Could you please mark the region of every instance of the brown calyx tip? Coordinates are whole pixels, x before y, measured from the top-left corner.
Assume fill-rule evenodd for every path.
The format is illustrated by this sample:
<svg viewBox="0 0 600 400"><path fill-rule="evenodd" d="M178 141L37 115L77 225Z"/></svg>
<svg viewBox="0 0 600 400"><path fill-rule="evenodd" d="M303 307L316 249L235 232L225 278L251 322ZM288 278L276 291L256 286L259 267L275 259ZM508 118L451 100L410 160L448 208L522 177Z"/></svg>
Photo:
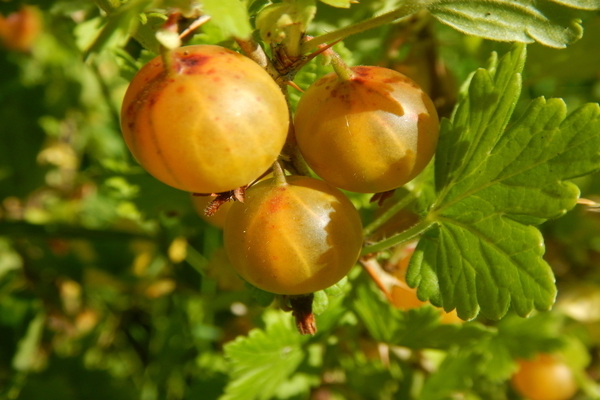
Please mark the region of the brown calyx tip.
<svg viewBox="0 0 600 400"><path fill-rule="evenodd" d="M382 206L386 199L390 198L394 195L395 189L393 189L388 191L377 193L376 193L371 197L370 201L371 203L376 202L377 202L379 206Z"/></svg>
<svg viewBox="0 0 600 400"><path fill-rule="evenodd" d="M242 202L244 201L246 186L243 186L233 190L220 193L213 193L209 195L215 197L207 206L204 210L204 214L209 217L214 215L223 204L227 202L236 200ZM194 193L193 196L204 196L209 194L204 194Z"/></svg>
<svg viewBox="0 0 600 400"><path fill-rule="evenodd" d="M291 307L293 315L296 321L296 325L299 332L304 335L308 334L313 335L317 332L315 317L312 311L313 293L307 295L295 296L289 298L289 303Z"/></svg>

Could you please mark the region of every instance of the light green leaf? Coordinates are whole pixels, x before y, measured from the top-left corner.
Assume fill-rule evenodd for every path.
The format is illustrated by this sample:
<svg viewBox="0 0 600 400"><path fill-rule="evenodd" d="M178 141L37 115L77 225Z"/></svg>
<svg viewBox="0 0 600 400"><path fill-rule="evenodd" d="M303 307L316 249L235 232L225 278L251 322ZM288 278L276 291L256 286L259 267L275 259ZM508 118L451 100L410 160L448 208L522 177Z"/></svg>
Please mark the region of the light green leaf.
<svg viewBox="0 0 600 400"><path fill-rule="evenodd" d="M135 32L140 25L140 18L138 17L143 11L147 5L146 0L132 0L116 8L112 9L113 3L98 1L99 6L103 8L107 13L107 19L106 23L99 33L94 41L84 53L84 59L90 55L101 51L110 41L114 37L119 34L124 38L131 32ZM141 43L151 50L158 51L158 47L148 41L148 43Z"/></svg>
<svg viewBox="0 0 600 400"><path fill-rule="evenodd" d="M354 0L320 0L324 3L333 7L340 8L350 8L351 4L356 3L358 2Z"/></svg>
<svg viewBox="0 0 600 400"><path fill-rule="evenodd" d="M329 301L328 296L324 291L318 291L314 293L313 294L314 298L313 296L312 310L315 315L319 315L326 311L329 305Z"/></svg>
<svg viewBox="0 0 600 400"><path fill-rule="evenodd" d="M275 297L275 294L265 291L254 286L247 282L245 282L245 286L249 289L252 297L257 303L259 305L263 307L268 307L273 301Z"/></svg>
<svg viewBox="0 0 600 400"><path fill-rule="evenodd" d="M511 41L525 43L531 43L536 41L550 47L562 48L582 37L583 31L578 17L574 10L568 7L584 8L588 7L595 8L597 2L585 1L562 1L563 5L548 1L510 0L443 0L434 2L428 8L432 15L442 22L464 33L498 41Z"/></svg>
<svg viewBox="0 0 600 400"><path fill-rule="evenodd" d="M289 36L299 35L306 30L316 13L316 7L315 0L300 0L296 1L285 1L281 3L271 4L260 11L256 18L256 26L259 30L262 40L268 43L279 43L289 37L289 40L300 39Z"/></svg>
<svg viewBox="0 0 600 400"><path fill-rule="evenodd" d="M211 17L211 22L221 28L226 35L242 39L246 39L250 37L252 30L249 21L249 16L244 3L239 0L202 0L203 11Z"/></svg>
<svg viewBox="0 0 600 400"><path fill-rule="evenodd" d="M542 258L544 250L542 235L533 225L562 215L576 204L579 193L578 188L568 180L600 169L600 109L597 104L587 104L566 117L566 107L561 100L534 100L519 120L506 129L520 91L520 75L525 57L524 46L517 45L495 66L477 71L471 80L467 96L462 99L451 120L443 123L436 161L436 187L438 196L427 218L436 224L422 238L412 259L407 276L408 285L418 286L419 299L427 299L449 311L455 308L462 319L474 318L480 310L487 318L501 318L512 306L520 316L527 316L533 309L548 310L557 296L551 267Z"/></svg>
<svg viewBox="0 0 600 400"><path fill-rule="evenodd" d="M19 340L17 351L13 358L12 363L13 368L18 371L30 371L39 369L42 365L38 365L43 361L43 357L40 357L40 349L39 348L46 319L45 315L43 313L39 313L29 324L26 334Z"/></svg>
<svg viewBox="0 0 600 400"><path fill-rule="evenodd" d="M434 400L455 398L456 392L466 391L472 387L474 382L481 374L479 367L481 363L481 355L468 351L468 349L462 350L453 349L448 354L440 366L438 370L431 375L424 384L422 392L417 396L421 400Z"/></svg>
<svg viewBox="0 0 600 400"><path fill-rule="evenodd" d="M600 9L600 0L550 0L559 4L574 8L588 10L595 10Z"/></svg>
<svg viewBox="0 0 600 400"><path fill-rule="evenodd" d="M230 380L220 400L250 400L254 399L263 400L271 399L278 391L291 377L305 357L305 353L302 348L302 343L308 339L298 334L292 324L292 320L290 315L271 310L265 313L266 330L255 329L250 332L247 337L239 337L234 341L226 345L224 349L231 366Z"/></svg>

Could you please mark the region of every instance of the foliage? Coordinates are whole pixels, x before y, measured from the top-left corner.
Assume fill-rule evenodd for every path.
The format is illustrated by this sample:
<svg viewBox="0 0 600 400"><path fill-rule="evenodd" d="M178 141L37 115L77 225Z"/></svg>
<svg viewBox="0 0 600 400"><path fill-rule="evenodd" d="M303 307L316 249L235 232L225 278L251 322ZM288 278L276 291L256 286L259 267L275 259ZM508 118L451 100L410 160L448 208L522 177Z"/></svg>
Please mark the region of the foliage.
<svg viewBox="0 0 600 400"><path fill-rule="evenodd" d="M600 87L597 40L600 30L600 0L369 0L199 1L98 0L94 3L34 0L0 3L0 101L0 398L15 399L376 399L520 399L509 383L520 359L531 359L541 352L559 354L571 368L578 385L577 399L600 399L599 375L600 222L597 216L600 122ZM431 97L442 117L439 147L429 168L384 203L391 211L382 213L369 194L346 193L360 212L367 235L361 258L345 280L313 295L317 334L305 337L297 333L284 298L247 285L233 271L223 247L222 231L197 215L189 194L169 187L150 176L131 156L121 135L119 111L125 91L136 70L169 46L210 43L248 53L248 43L258 43L272 60L281 61L282 52L300 61L277 78L290 79L302 89L332 70L330 53L306 60L308 53L341 39L332 49L349 65L370 64L395 69L413 78ZM390 287L407 283L427 305L409 310L396 309L390 302ZM420 221L383 238L377 234L399 209L417 214ZM404 283L400 258L418 240ZM456 312L466 323L446 324L439 309ZM289 103L294 111L302 92L288 88ZM189 28L192 32L180 39L177 33ZM300 42L304 31L314 38Z"/></svg>

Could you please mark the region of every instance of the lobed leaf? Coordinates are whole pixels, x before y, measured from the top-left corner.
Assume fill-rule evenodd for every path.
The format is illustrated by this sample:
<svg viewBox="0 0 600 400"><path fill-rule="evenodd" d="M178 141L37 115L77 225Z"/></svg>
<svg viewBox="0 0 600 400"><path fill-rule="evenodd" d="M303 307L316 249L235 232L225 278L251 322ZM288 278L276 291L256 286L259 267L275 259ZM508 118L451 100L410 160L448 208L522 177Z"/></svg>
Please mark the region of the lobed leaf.
<svg viewBox="0 0 600 400"><path fill-rule="evenodd" d="M553 272L543 259L544 247L541 233L533 226L562 215L576 204L579 193L578 187L566 180L600 169L600 109L597 104L585 105L566 118L566 108L562 100L535 99L522 117L507 129L520 89L520 75L525 57L525 46L517 45L498 64L476 72L471 81L467 94L460 102L451 120L443 123L435 166L437 198L427 218L436 225L424 235L415 252L407 276L408 285L418 286L418 296L448 310L456 309L462 319L474 318L480 310L487 318L500 319L512 306L520 316L527 316L533 309L546 310L552 306L556 295Z"/></svg>
<svg viewBox="0 0 600 400"><path fill-rule="evenodd" d="M558 1L554 2L547 0L534 2L527 0L475 0L471 1L457 0L441 0L432 3L428 8L432 15L440 21L464 33L498 41L511 41L525 43L537 42L551 47L562 48L582 37L583 31L575 8L595 9L599 6L597 1L573 0Z"/></svg>
<svg viewBox="0 0 600 400"><path fill-rule="evenodd" d="M292 326L289 315L284 315L280 312L271 311L265 314L267 326L265 330L255 329L250 332L247 337L239 337L224 347L225 353L231 364L230 380L220 400L233 400L238 399L249 400L254 399L265 400L273 398L282 384L286 383L305 357L301 344L307 339L297 333Z"/></svg>

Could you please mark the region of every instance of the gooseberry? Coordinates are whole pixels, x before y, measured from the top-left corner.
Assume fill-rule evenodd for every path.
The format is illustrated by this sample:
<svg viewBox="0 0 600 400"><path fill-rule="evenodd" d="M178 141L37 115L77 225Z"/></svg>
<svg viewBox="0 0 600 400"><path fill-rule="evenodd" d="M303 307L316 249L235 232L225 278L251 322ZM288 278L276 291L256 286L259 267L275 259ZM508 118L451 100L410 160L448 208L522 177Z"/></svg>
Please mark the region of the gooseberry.
<svg viewBox="0 0 600 400"><path fill-rule="evenodd" d="M351 191L365 193L382 192L398 188L414 178L425 168L434 155L439 135L439 123L437 113L433 103L426 93L414 82L399 72L376 66L351 67L352 75L351 79L344 79L333 73L326 75L311 85L301 98L298 104L294 121L298 146L307 163L321 178L334 186Z"/></svg>
<svg viewBox="0 0 600 400"><path fill-rule="evenodd" d="M161 56L150 61L135 75L126 92L121 111L121 126L126 144L138 162L152 175L164 183L182 190L198 193L216 193L228 191L247 184L268 169L278 156L284 144L289 126L288 108L284 95L269 74L257 64L245 56L223 47L211 45L194 45L177 49L164 56L170 61L166 69Z"/></svg>
<svg viewBox="0 0 600 400"><path fill-rule="evenodd" d="M543 353L539 353L533 360L518 360L519 369L512 377L511 382L516 391L529 400L566 400L572 398L578 389L572 372L568 366L555 355Z"/></svg>
<svg viewBox="0 0 600 400"><path fill-rule="evenodd" d="M0 14L0 41L5 48L16 51L25 52L30 52L34 44L39 37L42 30L42 18L39 10L36 6L23 5L19 10L12 13L5 17Z"/></svg>
<svg viewBox="0 0 600 400"><path fill-rule="evenodd" d="M345 276L357 261L363 241L361 221L357 211L345 195L337 189L320 180L302 176L292 176L281 182L275 178L263 181L247 190L244 203L236 202L229 211L224 230L224 245L233 266L240 276L253 285L268 292L285 295L298 295L307 294L324 289L336 283Z"/></svg>

